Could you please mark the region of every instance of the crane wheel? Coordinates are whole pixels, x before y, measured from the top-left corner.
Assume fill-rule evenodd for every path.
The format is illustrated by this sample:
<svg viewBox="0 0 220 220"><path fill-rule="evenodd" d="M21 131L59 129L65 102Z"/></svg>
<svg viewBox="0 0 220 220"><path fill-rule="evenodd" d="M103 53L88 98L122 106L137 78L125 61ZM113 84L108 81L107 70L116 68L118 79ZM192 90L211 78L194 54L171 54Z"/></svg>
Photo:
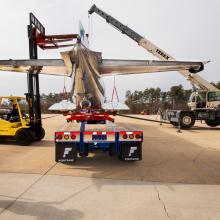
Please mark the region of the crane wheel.
<svg viewBox="0 0 220 220"><path fill-rule="evenodd" d="M180 118L180 124L181 128L186 129L190 128L194 125L195 121L195 116L192 114L188 112L182 112Z"/></svg>
<svg viewBox="0 0 220 220"><path fill-rule="evenodd" d="M30 145L32 138L31 132L27 129L21 129L20 131L19 129L15 136L15 139L17 144L22 146L26 146Z"/></svg>
<svg viewBox="0 0 220 220"><path fill-rule="evenodd" d="M206 120L205 122L208 126L212 127L216 127L216 126L220 125L220 123L218 121L214 120L213 121L211 120Z"/></svg>

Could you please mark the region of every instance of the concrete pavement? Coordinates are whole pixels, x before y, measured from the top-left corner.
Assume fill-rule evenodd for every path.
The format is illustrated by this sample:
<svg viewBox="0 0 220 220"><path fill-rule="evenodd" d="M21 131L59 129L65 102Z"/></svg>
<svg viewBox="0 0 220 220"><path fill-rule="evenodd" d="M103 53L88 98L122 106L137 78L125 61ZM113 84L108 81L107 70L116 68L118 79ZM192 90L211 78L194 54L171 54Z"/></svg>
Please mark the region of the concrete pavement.
<svg viewBox="0 0 220 220"><path fill-rule="evenodd" d="M183 220L194 219L198 219L202 220L211 219L216 220L220 218L219 202L220 194L220 187L215 185L168 184L153 183L149 183L141 181L98 179L94 182L92 178L51 175L44 176L41 180L36 182L40 175L33 174L0 174L1 179L0 200L0 207L3 211L0 216L0 220L17 219L35 219L39 220L58 219L129 219L156 219L160 220L171 219L179 219ZM28 183L35 184L24 193L24 184ZM2 180L10 179L10 185ZM9 188L13 189L11 192ZM8 190L4 191L3 188Z"/></svg>
<svg viewBox="0 0 220 220"><path fill-rule="evenodd" d="M175 128L169 125L160 126L154 123L117 117L118 123L126 123L144 130L143 158L141 162L130 163L122 162L101 152L91 155L87 158L81 158L74 164L55 164L54 159L54 149L53 138L54 130L63 124L62 116L44 120L44 124L47 134L45 140L36 143L28 147L22 147L9 143L0 144L0 220L15 219L121 219L178 219L182 220L189 219L210 219L215 220L220 219L220 143L219 128L209 129L202 124L202 128L177 133Z"/></svg>

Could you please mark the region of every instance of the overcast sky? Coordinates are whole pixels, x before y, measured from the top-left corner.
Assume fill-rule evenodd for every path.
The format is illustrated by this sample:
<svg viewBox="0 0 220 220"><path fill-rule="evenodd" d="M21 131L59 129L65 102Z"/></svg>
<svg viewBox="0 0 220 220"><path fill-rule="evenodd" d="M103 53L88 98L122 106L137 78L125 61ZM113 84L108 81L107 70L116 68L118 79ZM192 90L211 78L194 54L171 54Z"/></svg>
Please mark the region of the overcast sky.
<svg viewBox="0 0 220 220"><path fill-rule="evenodd" d="M46 28L46 34L59 34L78 33L78 23L80 19L84 25L86 30L88 30L88 10L94 3L99 7L133 29L140 34L144 36L178 60L195 61L200 61L211 60L211 63L207 64L204 71L199 74L207 80L216 82L220 80L220 69L219 65L220 61L220 0L123 0L120 1L114 0L109 1L105 0L80 0L82 1L67 0L63 1L59 0L1 0L0 27L0 59L25 59L29 57L27 31L26 25L28 24L29 12L33 12L36 15ZM156 59L130 39L116 30L97 15L94 13L90 20L92 28L90 41L92 49L103 53L103 58L138 59ZM168 90L173 85L183 84L185 88L190 88L190 84L181 76L176 72L170 73L158 73L116 77L116 84L119 95L123 101L126 90L140 90L149 87L160 87L164 90ZM27 91L26 78L26 74L2 72L0 72L0 95L22 95ZM63 77L46 76L40 76L40 87L41 93L58 92L62 92L64 81ZM60 58L58 50L48 51L43 51L39 49L39 58ZM106 86L107 94L109 97L112 91L113 81L113 77L108 77L104 81ZM70 80L67 86L70 87Z"/></svg>

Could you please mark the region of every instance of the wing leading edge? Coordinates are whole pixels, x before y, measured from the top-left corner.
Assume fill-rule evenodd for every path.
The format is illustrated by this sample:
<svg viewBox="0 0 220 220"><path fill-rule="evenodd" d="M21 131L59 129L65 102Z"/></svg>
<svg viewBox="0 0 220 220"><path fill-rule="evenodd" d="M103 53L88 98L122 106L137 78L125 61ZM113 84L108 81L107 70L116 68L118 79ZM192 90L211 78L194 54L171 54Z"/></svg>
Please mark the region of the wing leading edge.
<svg viewBox="0 0 220 220"><path fill-rule="evenodd" d="M145 73L162 72L169 71L188 70L192 73L196 73L203 70L204 66L207 62L198 62L176 61L167 61L145 60L125 60L107 59L103 59L99 65L99 71L101 75L115 75L134 74ZM0 71L4 71L21 72L26 73L32 71L33 72L37 72L41 74L56 75L63 75L70 76L72 75L73 65L71 62L70 57L64 53L60 53L63 59L42 59L36 60L32 59L28 60L0 60Z"/></svg>
<svg viewBox="0 0 220 220"><path fill-rule="evenodd" d="M103 75L121 75L128 74L149 73L158 72L173 71L184 70L188 70L192 73L196 73L202 71L204 68L204 64L208 63L206 62L198 62L176 61L167 61L145 60L123 60L107 59L103 59L101 64L99 66L100 73Z"/></svg>

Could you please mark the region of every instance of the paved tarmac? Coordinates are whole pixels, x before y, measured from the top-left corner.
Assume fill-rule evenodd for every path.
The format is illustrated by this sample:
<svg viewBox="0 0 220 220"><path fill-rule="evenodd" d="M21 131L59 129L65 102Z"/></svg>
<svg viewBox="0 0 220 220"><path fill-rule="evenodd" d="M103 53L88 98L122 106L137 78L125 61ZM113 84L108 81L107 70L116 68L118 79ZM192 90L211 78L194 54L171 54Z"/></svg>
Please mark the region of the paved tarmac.
<svg viewBox="0 0 220 220"><path fill-rule="evenodd" d="M34 143L30 146L26 147L17 146L12 143L0 143L0 220L15 219L90 219L188 219L211 219L216 220L220 219L220 127L210 129L203 124L197 124L198 127L178 133L176 128L166 124L160 125L155 123L120 117L116 117L116 121L144 130L143 161L130 163L118 161L116 157L109 157L107 153L99 152L91 155L87 158L79 158L76 164L57 164L54 160L54 145L53 141L54 131L65 123L62 115L44 120L44 125L47 135L43 141ZM156 115L150 117L156 120Z"/></svg>

